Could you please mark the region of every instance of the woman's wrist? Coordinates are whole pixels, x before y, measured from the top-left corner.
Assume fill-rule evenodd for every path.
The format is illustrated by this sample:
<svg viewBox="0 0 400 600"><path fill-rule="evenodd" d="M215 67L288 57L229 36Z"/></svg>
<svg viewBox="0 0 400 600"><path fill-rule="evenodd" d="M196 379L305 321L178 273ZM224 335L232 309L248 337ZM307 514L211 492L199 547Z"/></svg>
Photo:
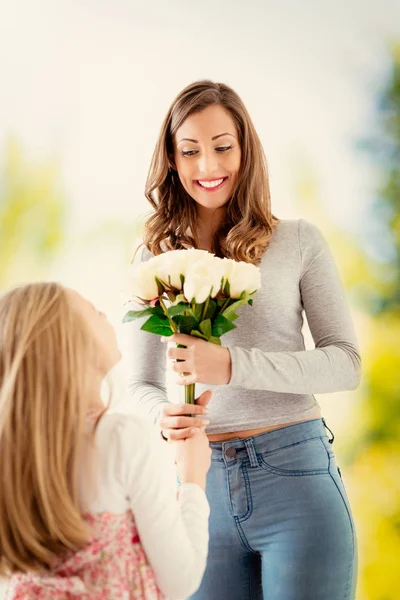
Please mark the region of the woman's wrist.
<svg viewBox="0 0 400 600"><path fill-rule="evenodd" d="M221 354L222 357L221 362L221 372L222 380L221 384L224 385L229 384L231 378L232 370L232 365L231 356L228 348L222 346L218 348L222 351Z"/></svg>

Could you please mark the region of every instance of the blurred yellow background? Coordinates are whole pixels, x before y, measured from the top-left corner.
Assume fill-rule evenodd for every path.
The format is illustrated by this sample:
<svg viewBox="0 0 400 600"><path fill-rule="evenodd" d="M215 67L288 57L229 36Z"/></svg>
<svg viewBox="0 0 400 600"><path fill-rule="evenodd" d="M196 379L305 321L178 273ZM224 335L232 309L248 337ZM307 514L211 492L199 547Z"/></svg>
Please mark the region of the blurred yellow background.
<svg viewBox="0 0 400 600"><path fill-rule="evenodd" d="M0 292L22 282L53 278L78 289L104 310L115 325L123 347L122 304L126 298L126 273L143 214L148 210L144 196L146 173L160 125L171 100L186 84L201 78L210 78L233 86L246 103L263 143L270 167L273 213L282 218L306 218L318 225L330 242L346 286L362 350L364 373L361 387L355 392L319 396L327 422L336 434L335 447L353 508L358 531L360 556L358 600L400 600L400 106L400 3L395 1L274 1L205 0L195 5L184 0L154 1L145 5L133 0L64 0L12 1L0 6ZM125 364L113 374L119 388L120 410L132 410L124 390Z"/></svg>

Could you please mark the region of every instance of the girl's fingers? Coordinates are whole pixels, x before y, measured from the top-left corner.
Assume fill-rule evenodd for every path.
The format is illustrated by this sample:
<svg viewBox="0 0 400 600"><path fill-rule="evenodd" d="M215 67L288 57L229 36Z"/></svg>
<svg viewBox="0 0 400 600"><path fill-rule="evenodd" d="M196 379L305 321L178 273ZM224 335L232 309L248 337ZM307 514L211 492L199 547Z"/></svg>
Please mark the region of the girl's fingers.
<svg viewBox="0 0 400 600"><path fill-rule="evenodd" d="M162 420L168 417L173 416L198 415L205 414L208 412L206 408L200 405L184 404L165 403L162 413Z"/></svg>
<svg viewBox="0 0 400 600"><path fill-rule="evenodd" d="M164 429L163 432L164 436L168 438L171 441L183 440L188 438L198 433L202 429L191 427L193 428L177 429Z"/></svg>
<svg viewBox="0 0 400 600"><path fill-rule="evenodd" d="M209 424L209 420L205 419L199 417L195 418L188 416L186 417L179 416L175 417L166 417L162 419L160 423L160 427L164 430L169 429L182 429L205 426Z"/></svg>

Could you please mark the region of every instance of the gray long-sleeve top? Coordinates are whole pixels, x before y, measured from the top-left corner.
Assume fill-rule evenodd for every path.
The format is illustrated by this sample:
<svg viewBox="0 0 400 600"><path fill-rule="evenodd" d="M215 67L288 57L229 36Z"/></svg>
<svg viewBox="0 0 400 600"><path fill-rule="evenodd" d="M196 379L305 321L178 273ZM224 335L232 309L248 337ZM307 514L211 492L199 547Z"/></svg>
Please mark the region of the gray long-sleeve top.
<svg viewBox="0 0 400 600"><path fill-rule="evenodd" d="M232 362L231 382L224 386L196 385L196 395L211 387L213 394L209 406L210 423L206 433L223 433L287 423L311 417L316 411L318 404L313 394L355 389L360 382L361 362L349 309L340 277L328 245L317 227L304 220L282 220L277 226L260 264L262 287L255 295L253 306L245 305L238 310L237 328L221 337L223 344L229 348ZM143 322L138 321L128 324L131 347L129 387L133 401L156 419L162 403L168 401L165 380L166 359L165 348L158 336L139 330ZM304 311L316 348L306 351L302 333ZM152 256L145 248L138 260L147 260Z"/></svg>

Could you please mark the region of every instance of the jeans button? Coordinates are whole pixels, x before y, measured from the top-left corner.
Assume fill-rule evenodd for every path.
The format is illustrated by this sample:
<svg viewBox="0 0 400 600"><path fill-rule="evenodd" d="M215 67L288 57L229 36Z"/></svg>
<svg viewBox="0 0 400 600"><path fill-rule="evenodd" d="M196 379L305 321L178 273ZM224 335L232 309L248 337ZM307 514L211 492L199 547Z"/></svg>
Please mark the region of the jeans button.
<svg viewBox="0 0 400 600"><path fill-rule="evenodd" d="M226 451L226 456L230 458L231 458L235 457L236 453L236 449L233 447L228 447Z"/></svg>

